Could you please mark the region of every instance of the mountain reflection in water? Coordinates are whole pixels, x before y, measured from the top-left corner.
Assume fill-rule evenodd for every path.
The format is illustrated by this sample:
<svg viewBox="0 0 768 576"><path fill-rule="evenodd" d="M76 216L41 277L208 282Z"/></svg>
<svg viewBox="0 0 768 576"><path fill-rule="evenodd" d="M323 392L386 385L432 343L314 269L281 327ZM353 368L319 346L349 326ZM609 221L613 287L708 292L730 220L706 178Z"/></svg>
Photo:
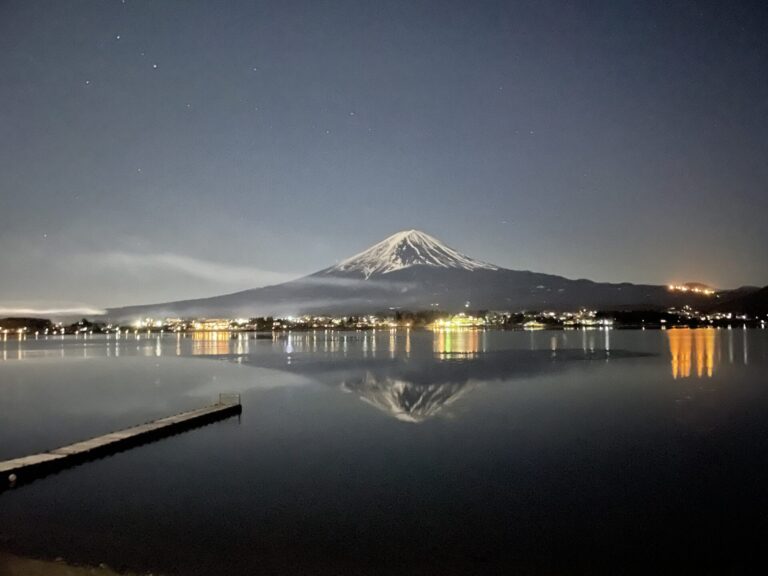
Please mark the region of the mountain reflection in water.
<svg viewBox="0 0 768 576"><path fill-rule="evenodd" d="M436 415L442 408L451 404L474 387L470 382L450 382L426 384L419 384L401 379L386 377L380 378L368 371L362 379L345 381L341 385L342 390L358 394L363 401L403 422L419 423Z"/></svg>
<svg viewBox="0 0 768 576"><path fill-rule="evenodd" d="M489 383L526 378L559 372L584 362L604 363L611 360L643 355L619 350L569 349L554 349L549 341L540 349L527 350L515 349L487 350L487 332L482 330L421 332L411 345L410 334L404 336L411 347L422 352L415 354L394 355L378 348L376 357L371 355L372 343L365 347L368 351L356 357L346 357L343 369L329 357L299 357L280 368L305 375L322 383L357 395L362 401L403 422L422 423L439 415L469 392Z"/></svg>
<svg viewBox="0 0 768 576"><path fill-rule="evenodd" d="M497 343L491 346L492 336L486 329L463 328L429 331L393 329L350 332L336 332L324 330L256 335L233 332L195 332L187 342L192 356L228 358L242 364L294 373L348 393L356 394L362 401L403 422L422 423L437 416L469 392L485 384L560 372L581 362L608 362L614 359L643 356L648 354L611 349L609 333L604 330L560 332L542 338L526 337L528 348L499 348ZM177 350L188 337L176 336Z"/></svg>
<svg viewBox="0 0 768 576"><path fill-rule="evenodd" d="M517 350L505 350L474 354L469 361L465 355L449 359L437 353L432 360L412 361L407 363L385 362L351 366L345 372L340 386L343 391L355 393L365 402L402 421L420 423L436 416L446 407L451 405L471 391L485 384L533 377L562 371L581 362L597 362L604 363L611 358L642 356L618 351L609 355L606 351L586 352L579 350L562 350L554 354L546 350L523 351ZM338 385L339 372L322 373L320 366L315 365L305 373L329 385Z"/></svg>
<svg viewBox="0 0 768 576"><path fill-rule="evenodd" d="M422 423L441 414L469 392L487 384L560 372L582 362L602 363L628 356L646 355L611 349L609 331L565 331L537 336L531 333L524 336L524 348L500 346L494 333L484 329L456 328L436 331L402 329L338 332L325 330L261 334L227 331L199 331L188 334L169 334L127 333L117 336L86 336L79 338L21 339L1 348L0 360L60 357L76 357L92 359L129 356L218 358L299 375L333 388L357 395L362 401L403 422ZM690 342L673 334L677 348L705 349L698 343L702 337L691 337ZM675 362L690 365L690 352L680 351ZM242 390L255 387L246 379ZM702 366L709 366L711 361L704 359ZM690 369L681 368L681 375Z"/></svg>

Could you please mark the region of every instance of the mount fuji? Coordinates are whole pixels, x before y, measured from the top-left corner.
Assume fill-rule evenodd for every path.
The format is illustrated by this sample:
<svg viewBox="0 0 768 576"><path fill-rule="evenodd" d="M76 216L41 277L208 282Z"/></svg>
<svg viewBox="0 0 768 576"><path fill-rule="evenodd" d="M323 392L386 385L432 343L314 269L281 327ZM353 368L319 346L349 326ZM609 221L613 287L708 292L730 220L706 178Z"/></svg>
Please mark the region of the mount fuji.
<svg viewBox="0 0 768 576"><path fill-rule="evenodd" d="M285 283L208 298L108 309L107 315L111 321L148 317L230 317L281 316L307 314L358 314L397 309L421 310L431 308L454 311L465 308L518 311L523 310L562 310L582 307L601 308L651 308L684 304L692 297L669 292L665 286L651 285L599 283L584 279L574 280L555 275L507 269L466 256L432 236L416 229L396 233L362 252L310 275Z"/></svg>

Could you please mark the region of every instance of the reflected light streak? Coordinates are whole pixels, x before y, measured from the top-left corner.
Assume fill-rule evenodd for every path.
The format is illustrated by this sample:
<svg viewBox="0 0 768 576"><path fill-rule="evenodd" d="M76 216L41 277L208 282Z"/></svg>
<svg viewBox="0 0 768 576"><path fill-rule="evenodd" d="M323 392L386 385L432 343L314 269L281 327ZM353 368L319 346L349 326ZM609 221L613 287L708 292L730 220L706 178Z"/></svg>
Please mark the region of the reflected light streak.
<svg viewBox="0 0 768 576"><path fill-rule="evenodd" d="M690 378L693 373L693 367L695 363L695 374L698 379L705 376L712 378L714 372L715 364L715 340L717 336L717 331L711 328L703 328L695 329L685 328L683 329L673 329L666 332L671 356L671 370L673 378Z"/></svg>
<svg viewBox="0 0 768 576"><path fill-rule="evenodd" d="M460 358L468 359L475 358L480 352L484 352L484 344L483 331L474 329L453 329L449 330L444 330L434 331L433 344L433 352L440 360Z"/></svg>
<svg viewBox="0 0 768 576"><path fill-rule="evenodd" d="M230 343L231 337L229 332L211 332L197 331L192 333L192 355L225 355L230 353Z"/></svg>

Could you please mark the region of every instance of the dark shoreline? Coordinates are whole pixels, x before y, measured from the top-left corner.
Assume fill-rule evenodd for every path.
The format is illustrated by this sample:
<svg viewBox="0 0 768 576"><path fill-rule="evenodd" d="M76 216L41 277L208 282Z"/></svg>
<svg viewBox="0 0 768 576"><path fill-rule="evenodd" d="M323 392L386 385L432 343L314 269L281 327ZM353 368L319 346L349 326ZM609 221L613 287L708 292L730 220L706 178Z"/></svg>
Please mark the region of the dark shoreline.
<svg viewBox="0 0 768 576"><path fill-rule="evenodd" d="M76 564L71 564L61 558L51 559L32 557L15 554L4 549L0 549L0 576L139 576L134 572L117 572L105 564L97 566L84 566Z"/></svg>

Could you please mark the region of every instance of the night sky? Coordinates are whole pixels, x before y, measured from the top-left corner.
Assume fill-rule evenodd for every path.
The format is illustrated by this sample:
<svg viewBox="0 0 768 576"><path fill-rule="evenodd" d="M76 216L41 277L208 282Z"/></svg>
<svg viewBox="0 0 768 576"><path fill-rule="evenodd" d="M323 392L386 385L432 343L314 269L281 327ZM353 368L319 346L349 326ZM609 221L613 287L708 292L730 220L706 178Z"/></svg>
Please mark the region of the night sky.
<svg viewBox="0 0 768 576"><path fill-rule="evenodd" d="M59 1L5 0L0 9L0 312L100 307L214 295L285 280L326 267L402 229L422 229L471 256L506 267L611 281L666 282L699 280L721 287L768 284L768 7L765 2L449 2L327 2Z"/></svg>

